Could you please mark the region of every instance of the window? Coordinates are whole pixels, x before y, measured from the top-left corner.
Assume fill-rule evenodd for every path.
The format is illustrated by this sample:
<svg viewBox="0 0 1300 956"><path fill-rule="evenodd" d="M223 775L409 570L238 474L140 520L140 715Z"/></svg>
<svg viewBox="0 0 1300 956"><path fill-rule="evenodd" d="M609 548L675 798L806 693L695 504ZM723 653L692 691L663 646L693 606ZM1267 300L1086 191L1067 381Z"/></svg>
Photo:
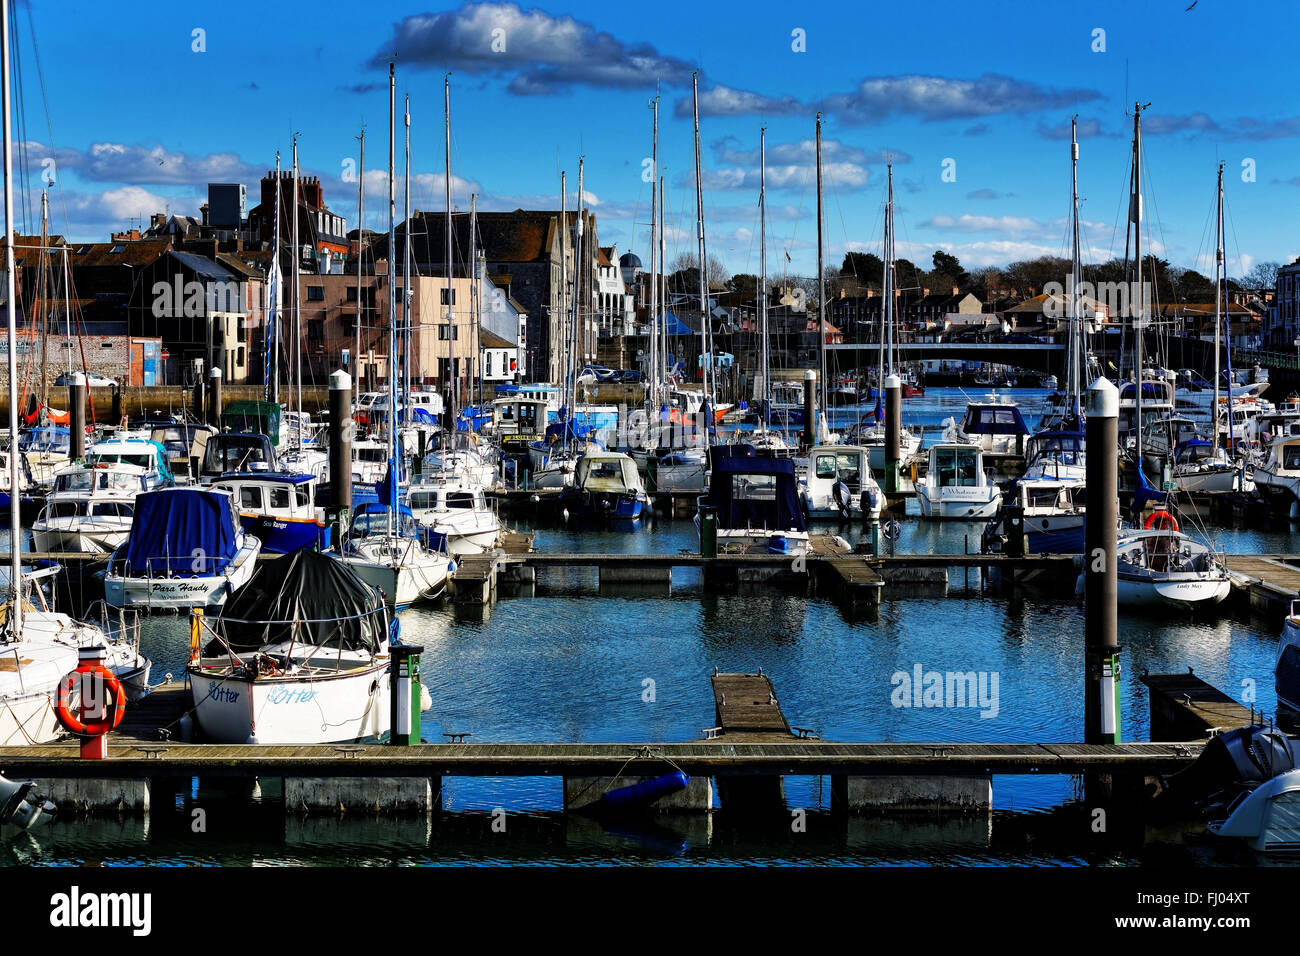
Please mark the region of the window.
<svg viewBox="0 0 1300 956"><path fill-rule="evenodd" d="M296 504L299 509L306 509L310 507L310 492L306 485L299 485L295 487L295 500Z"/></svg>
<svg viewBox="0 0 1300 956"><path fill-rule="evenodd" d="M830 455L818 455L816 459L816 477L824 479L832 479L837 477L836 460L836 456L832 454Z"/></svg>
<svg viewBox="0 0 1300 956"><path fill-rule="evenodd" d="M289 488L282 486L275 486L270 489L270 496L271 508L276 509L288 509L290 500L289 495Z"/></svg>
<svg viewBox="0 0 1300 956"><path fill-rule="evenodd" d="M258 487L240 487L240 504L241 508L253 510L262 510L262 489Z"/></svg>
<svg viewBox="0 0 1300 956"><path fill-rule="evenodd" d="M440 301L442 305L456 305L455 288L444 288L440 290Z"/></svg>
<svg viewBox="0 0 1300 956"><path fill-rule="evenodd" d="M308 322L308 335L309 341L316 343L322 342L324 338L324 319L310 319Z"/></svg>
<svg viewBox="0 0 1300 956"><path fill-rule="evenodd" d="M245 365L246 357L246 351L244 346L237 347L236 356L236 367L242 367Z"/></svg>
<svg viewBox="0 0 1300 956"><path fill-rule="evenodd" d="M448 341L451 337L451 325L439 325L439 341Z"/></svg>
<svg viewBox="0 0 1300 956"><path fill-rule="evenodd" d="M113 254L119 254L125 251L125 245L117 244L112 247L110 251Z"/></svg>
<svg viewBox="0 0 1300 956"><path fill-rule="evenodd" d="M308 301L324 301L325 298L323 286L308 286L307 290L308 294L307 297Z"/></svg>

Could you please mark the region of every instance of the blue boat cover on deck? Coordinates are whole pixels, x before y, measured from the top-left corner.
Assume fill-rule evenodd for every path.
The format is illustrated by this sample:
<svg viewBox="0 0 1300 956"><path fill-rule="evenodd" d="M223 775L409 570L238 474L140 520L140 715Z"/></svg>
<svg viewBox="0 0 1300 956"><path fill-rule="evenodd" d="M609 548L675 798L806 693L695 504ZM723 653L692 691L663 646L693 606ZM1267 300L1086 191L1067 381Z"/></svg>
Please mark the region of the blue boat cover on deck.
<svg viewBox="0 0 1300 956"><path fill-rule="evenodd" d="M746 445L730 446L721 445L710 448L710 485L707 501L717 509L719 529L764 529L772 531L806 531L806 526L799 502L793 461L785 458L754 457L754 447Z"/></svg>
<svg viewBox="0 0 1300 956"><path fill-rule="evenodd" d="M135 515L126 544L126 571L132 575L189 577L219 574L225 569L238 550L238 525L229 492L183 488L172 488L143 493L136 497Z"/></svg>

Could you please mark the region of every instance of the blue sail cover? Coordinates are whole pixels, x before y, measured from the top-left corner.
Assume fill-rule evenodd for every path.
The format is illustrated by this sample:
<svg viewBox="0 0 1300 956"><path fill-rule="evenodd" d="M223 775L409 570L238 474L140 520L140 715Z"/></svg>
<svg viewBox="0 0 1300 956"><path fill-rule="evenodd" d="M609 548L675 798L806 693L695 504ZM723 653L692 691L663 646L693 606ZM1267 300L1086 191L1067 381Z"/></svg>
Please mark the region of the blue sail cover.
<svg viewBox="0 0 1300 956"><path fill-rule="evenodd" d="M763 529L773 531L806 531L806 526L799 502L793 460L785 458L755 458L753 446L730 446L720 445L709 448L711 475L707 501L717 509L719 529Z"/></svg>
<svg viewBox="0 0 1300 956"><path fill-rule="evenodd" d="M179 577L207 576L223 572L238 551L237 525L230 493L186 488L172 488L143 493L136 497L135 515L126 544L126 570L128 574Z"/></svg>
<svg viewBox="0 0 1300 956"><path fill-rule="evenodd" d="M1141 459L1139 458L1135 469L1137 478L1136 479L1132 497L1131 510L1132 514L1140 514L1148 502L1152 502L1163 505L1167 503L1168 493L1155 488L1150 483L1141 467Z"/></svg>

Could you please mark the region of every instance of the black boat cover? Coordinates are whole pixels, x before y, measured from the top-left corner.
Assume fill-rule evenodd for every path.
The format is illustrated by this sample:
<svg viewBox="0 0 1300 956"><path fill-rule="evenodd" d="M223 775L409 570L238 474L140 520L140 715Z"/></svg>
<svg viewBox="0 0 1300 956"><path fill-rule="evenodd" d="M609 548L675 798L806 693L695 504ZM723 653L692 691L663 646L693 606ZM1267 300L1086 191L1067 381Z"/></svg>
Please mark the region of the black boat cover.
<svg viewBox="0 0 1300 956"><path fill-rule="evenodd" d="M304 548L272 561L262 562L246 585L228 600L214 625L237 653L289 640L332 649L377 651L387 636L388 623L381 595L359 578L345 562ZM222 650L215 640L204 653L216 654Z"/></svg>

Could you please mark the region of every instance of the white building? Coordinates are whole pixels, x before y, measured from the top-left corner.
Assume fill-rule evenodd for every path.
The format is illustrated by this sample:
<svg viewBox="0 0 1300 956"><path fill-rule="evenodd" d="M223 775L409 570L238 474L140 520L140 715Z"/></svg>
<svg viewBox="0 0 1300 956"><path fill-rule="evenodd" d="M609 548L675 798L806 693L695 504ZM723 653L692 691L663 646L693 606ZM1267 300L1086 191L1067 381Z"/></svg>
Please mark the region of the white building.
<svg viewBox="0 0 1300 956"><path fill-rule="evenodd" d="M598 248L596 298L598 330L601 336L631 335L635 333L635 296L630 285L626 281L615 246Z"/></svg>

